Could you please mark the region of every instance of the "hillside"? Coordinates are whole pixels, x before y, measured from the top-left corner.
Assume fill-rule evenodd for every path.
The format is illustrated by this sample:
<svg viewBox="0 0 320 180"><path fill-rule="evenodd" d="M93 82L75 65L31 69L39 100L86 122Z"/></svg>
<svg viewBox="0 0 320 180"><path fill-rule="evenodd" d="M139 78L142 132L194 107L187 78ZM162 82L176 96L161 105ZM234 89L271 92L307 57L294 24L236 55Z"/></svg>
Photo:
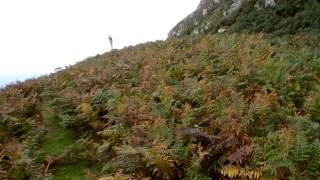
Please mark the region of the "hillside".
<svg viewBox="0 0 320 180"><path fill-rule="evenodd" d="M95 179L106 180L167 179L202 180L215 179L317 179L320 174L320 35L315 27L313 30L280 35L270 32L229 32L216 34L211 32L176 37L172 36L165 41L152 42L113 51L87 59L50 75L10 85L0 90L0 179Z"/></svg>
<svg viewBox="0 0 320 180"><path fill-rule="evenodd" d="M243 32L243 31L255 33L260 32L270 33L274 35L294 34L298 32L308 32L313 31L320 32L320 0L287 0L283 1L279 0L201 0L201 1L197 9L173 28L169 33L169 37L178 37L186 35L195 35L203 33L215 33L224 31L233 32Z"/></svg>

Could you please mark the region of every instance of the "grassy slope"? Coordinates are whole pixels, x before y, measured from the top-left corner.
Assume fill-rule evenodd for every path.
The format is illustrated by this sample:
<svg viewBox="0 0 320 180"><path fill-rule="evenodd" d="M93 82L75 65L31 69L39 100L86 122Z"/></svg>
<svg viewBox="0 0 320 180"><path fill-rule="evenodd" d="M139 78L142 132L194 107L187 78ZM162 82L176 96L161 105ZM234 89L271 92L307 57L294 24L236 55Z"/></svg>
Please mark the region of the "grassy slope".
<svg viewBox="0 0 320 180"><path fill-rule="evenodd" d="M42 113L43 120L48 132L44 138L44 142L43 143L44 145L43 150L46 155L52 155L60 153L65 149L63 148L71 144L75 141L75 136L73 132L69 129L65 128L59 124L59 118L55 117L55 116L54 112L46 107L45 107Z"/></svg>
<svg viewBox="0 0 320 180"><path fill-rule="evenodd" d="M320 68L319 34L309 34L270 38L265 34L232 34L208 35L196 37L173 38L163 42L148 43L96 56L49 76L7 87L0 94L0 121L6 132L1 134L1 168L0 177L13 177L17 179L24 177L42 178L46 165L46 155L51 154L54 158L49 171L53 177L67 177L75 169L90 179L109 175L119 179L140 179L144 177L152 177L156 179L208 179L212 177L223 179L228 177L237 179L244 178L251 179L276 177L281 179L286 177L315 179L319 175L320 161L320 125L320 98L319 94ZM42 111L44 102L54 109L52 117L58 117L61 122L57 125L63 129L57 129L45 124L46 116ZM68 141L62 152L60 144L55 141L55 133L65 133L63 127L76 133L75 141ZM9 151L6 140L7 136L19 138L24 147L22 152ZM57 147L56 153L48 153ZM80 169L94 166L95 168ZM54 137L49 142L48 137ZM57 168L62 170L55 173Z"/></svg>
<svg viewBox="0 0 320 180"><path fill-rule="evenodd" d="M46 105L43 105L43 109L41 113L43 118L44 124L46 128L47 132L41 140L41 147L37 150L42 154L36 154L33 156L52 157L58 156L61 154L77 140L77 135L71 128L67 128L60 124L61 118L57 117L53 109ZM78 161L78 162L62 165L55 167L51 170L49 170L45 176L53 177L57 180L71 180L76 179L78 180L85 179L84 174L84 168L89 168L88 162L84 161Z"/></svg>

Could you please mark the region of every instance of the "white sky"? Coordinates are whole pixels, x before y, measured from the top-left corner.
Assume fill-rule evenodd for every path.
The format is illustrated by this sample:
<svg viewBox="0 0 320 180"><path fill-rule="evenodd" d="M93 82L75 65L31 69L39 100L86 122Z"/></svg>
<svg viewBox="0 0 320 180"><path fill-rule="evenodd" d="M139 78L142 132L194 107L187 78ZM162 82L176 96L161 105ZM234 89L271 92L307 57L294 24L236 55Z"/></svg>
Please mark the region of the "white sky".
<svg viewBox="0 0 320 180"><path fill-rule="evenodd" d="M121 48L143 42L157 40L165 39L170 29L194 10L195 10L200 0L0 0L0 85L4 84L7 80L13 81L36 75L52 72L54 68L61 67L71 64L84 59L89 56L93 56L110 50L109 42L107 38L110 33L114 40L114 48Z"/></svg>

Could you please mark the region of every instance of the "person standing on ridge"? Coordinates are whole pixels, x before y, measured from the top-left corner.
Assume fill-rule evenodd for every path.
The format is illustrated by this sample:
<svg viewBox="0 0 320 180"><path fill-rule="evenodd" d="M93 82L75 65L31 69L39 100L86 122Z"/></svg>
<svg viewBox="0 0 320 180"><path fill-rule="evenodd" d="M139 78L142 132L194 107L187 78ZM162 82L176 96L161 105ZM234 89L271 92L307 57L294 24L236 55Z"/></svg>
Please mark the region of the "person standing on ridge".
<svg viewBox="0 0 320 180"><path fill-rule="evenodd" d="M111 36L109 34L109 40L111 48L112 51L113 49L113 40Z"/></svg>

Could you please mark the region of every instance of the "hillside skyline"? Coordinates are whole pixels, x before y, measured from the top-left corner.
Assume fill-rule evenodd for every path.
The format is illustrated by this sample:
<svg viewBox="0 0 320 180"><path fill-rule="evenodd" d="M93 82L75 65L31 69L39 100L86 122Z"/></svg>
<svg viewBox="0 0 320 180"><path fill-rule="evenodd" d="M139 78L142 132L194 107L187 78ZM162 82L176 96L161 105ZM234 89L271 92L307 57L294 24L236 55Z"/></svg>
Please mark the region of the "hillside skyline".
<svg viewBox="0 0 320 180"><path fill-rule="evenodd" d="M92 55L83 60L49 75L16 83L0 89L0 179L67 179L90 180L216 180L299 179L318 179L320 175L320 0L201 0L198 7L171 29L168 38L163 41L147 42L97 55ZM134 30L138 25L133 21L127 26L131 36L140 36ZM46 54L40 63L59 53L56 48L52 53ZM68 46L68 42L63 40L62 49ZM128 18L132 18L130 12L124 12ZM10 55L21 54L25 56L24 51ZM155 33L152 28L145 30Z"/></svg>
<svg viewBox="0 0 320 180"><path fill-rule="evenodd" d="M44 2L39 0L32 0L27 2L20 0L0 2L0 20L2 28L0 30L0 86L18 80L23 80L35 76L44 75L53 72L55 68L67 66L83 60L91 56L104 53L110 50L108 39L109 34L113 37L115 49L120 49L127 46L131 46L149 41L162 40L166 38L169 31L177 22L194 10L199 2L199 0L194 0L186 2L179 0L171 1L167 0L154 2L143 0L133 2L125 0L117 1L77 1L73 0L66 2L61 0ZM185 8L179 8L182 3Z"/></svg>

